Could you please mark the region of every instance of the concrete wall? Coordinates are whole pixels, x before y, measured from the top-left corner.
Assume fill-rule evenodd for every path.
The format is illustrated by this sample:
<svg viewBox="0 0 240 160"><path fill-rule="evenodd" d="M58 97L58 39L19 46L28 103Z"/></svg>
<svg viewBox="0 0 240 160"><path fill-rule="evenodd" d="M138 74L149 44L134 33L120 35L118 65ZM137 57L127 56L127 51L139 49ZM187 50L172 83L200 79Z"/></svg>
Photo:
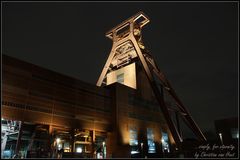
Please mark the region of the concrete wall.
<svg viewBox="0 0 240 160"><path fill-rule="evenodd" d="M123 84L129 87L136 89L136 70L135 63L133 63L131 64L126 66L119 69L115 71L113 71L107 74L107 85L113 84L113 83L117 82L117 75L124 74L124 82Z"/></svg>

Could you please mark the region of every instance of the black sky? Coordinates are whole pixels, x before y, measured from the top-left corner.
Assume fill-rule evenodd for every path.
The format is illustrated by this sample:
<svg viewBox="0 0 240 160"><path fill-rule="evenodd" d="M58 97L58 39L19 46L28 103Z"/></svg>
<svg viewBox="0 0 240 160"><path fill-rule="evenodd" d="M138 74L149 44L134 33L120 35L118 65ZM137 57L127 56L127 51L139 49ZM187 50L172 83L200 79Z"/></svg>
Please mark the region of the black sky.
<svg viewBox="0 0 240 160"><path fill-rule="evenodd" d="M76 2L39 2L4 2L2 5L2 26L3 54L11 56L79 79L90 83L95 84L109 54L112 44L110 40L105 37L105 32L136 13L142 11L150 17L151 21L143 30L143 40L155 58L160 68L167 76L179 96L188 108L194 119L203 130L214 129L214 120L227 117L238 116L238 15L238 2L207 2L153 2L149 3L143 2L124 2L120 3L116 2L94 2L90 3Z"/></svg>

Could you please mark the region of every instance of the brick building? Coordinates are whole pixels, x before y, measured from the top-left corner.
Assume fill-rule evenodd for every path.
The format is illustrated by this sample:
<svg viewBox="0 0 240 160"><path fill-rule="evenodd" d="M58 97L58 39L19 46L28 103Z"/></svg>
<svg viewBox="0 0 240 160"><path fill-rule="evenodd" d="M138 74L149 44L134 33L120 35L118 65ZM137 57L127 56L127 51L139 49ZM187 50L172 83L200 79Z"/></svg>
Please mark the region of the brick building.
<svg viewBox="0 0 240 160"><path fill-rule="evenodd" d="M107 85L104 87L99 87L40 67L5 55L2 55L2 137L2 158L11 157L18 152L20 157L90 157L100 158L121 157L158 157L170 152L174 152L175 143L163 116L152 92L144 72L140 65L136 62L121 68L108 76Z"/></svg>

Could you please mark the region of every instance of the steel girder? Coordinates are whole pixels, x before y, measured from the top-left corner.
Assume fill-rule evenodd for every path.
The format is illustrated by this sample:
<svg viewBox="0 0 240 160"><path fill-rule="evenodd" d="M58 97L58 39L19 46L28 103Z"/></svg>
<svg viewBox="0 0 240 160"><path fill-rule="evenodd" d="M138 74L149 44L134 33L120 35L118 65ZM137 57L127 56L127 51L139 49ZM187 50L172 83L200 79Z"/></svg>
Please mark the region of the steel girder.
<svg viewBox="0 0 240 160"><path fill-rule="evenodd" d="M118 47L127 41L131 41L134 47L138 57L143 67L151 87L153 91L165 118L169 128L174 140L179 145L183 140L178 130L173 121L169 112L169 109L165 103L163 94L158 87L157 82L153 75L155 75L160 82L165 91L172 97L181 113L180 115L184 121L197 137L201 141L207 141L200 129L194 121L186 108L178 97L174 90L171 86L169 82L163 72L161 72L154 60L151 54L145 50L139 47L139 43L134 34L134 28L136 24L142 29L146 24L150 22L149 18L142 12L140 12L126 20L112 29L106 33L106 37L110 38L114 42L110 53L106 63L97 82L96 86L101 86L105 78L107 73L112 70L110 66L111 62L115 56L117 47ZM119 38L117 34L118 31L123 29L123 28L129 25L129 32L125 33L124 32L125 36L121 36L124 38Z"/></svg>

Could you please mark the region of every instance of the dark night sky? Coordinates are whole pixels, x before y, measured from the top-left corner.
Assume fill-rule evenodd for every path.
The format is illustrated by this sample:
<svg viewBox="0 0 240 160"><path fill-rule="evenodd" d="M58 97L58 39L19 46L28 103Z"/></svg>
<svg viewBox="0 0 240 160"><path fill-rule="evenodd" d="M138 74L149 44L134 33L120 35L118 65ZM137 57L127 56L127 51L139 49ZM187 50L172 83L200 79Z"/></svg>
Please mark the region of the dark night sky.
<svg viewBox="0 0 240 160"><path fill-rule="evenodd" d="M112 44L110 40L105 37L105 32L136 13L141 10L150 17L151 21L143 30L143 40L155 58L160 68L166 75L179 96L187 107L195 120L204 131L209 129L214 130L214 120L227 117L238 116L238 34L238 3L234 2L225 3L221 2L210 3L184 2L174 2L170 3L162 2L147 3L139 2L130 3L104 2L85 3L81 2L50 3L2 2L3 42L3 54L11 56L79 79L90 83L95 84L109 54Z"/></svg>

